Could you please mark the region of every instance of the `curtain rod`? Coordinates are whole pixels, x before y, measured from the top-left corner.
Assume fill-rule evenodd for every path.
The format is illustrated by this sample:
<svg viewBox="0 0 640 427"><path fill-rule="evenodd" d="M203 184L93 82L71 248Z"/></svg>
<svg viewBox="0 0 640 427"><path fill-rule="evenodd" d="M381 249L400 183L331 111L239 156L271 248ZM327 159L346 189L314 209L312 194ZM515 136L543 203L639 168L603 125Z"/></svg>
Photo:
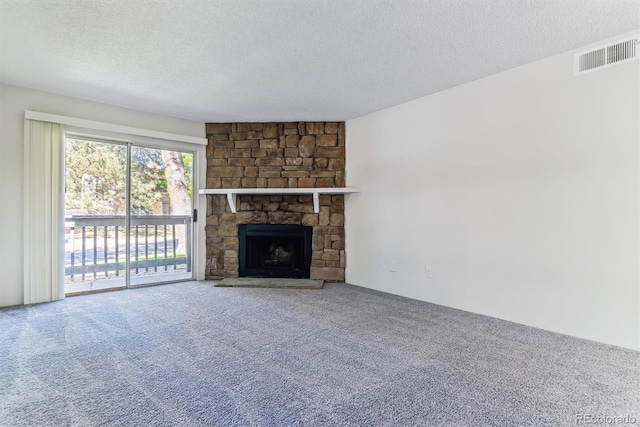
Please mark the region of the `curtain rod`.
<svg viewBox="0 0 640 427"><path fill-rule="evenodd" d="M52 114L26 110L25 113L25 119L35 120L72 126L120 133L166 140L182 142L200 145L207 145L207 139L203 138L164 132L102 122Z"/></svg>

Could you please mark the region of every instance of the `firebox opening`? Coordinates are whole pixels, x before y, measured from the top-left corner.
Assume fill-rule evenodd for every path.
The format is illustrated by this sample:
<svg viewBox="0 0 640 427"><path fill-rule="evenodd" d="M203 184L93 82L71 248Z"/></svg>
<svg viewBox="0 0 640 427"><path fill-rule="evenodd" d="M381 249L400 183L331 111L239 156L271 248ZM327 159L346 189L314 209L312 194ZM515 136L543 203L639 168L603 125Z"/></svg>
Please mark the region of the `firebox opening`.
<svg viewBox="0 0 640 427"><path fill-rule="evenodd" d="M241 224L238 231L239 239L239 277L310 278L312 227L293 225L254 224Z"/></svg>

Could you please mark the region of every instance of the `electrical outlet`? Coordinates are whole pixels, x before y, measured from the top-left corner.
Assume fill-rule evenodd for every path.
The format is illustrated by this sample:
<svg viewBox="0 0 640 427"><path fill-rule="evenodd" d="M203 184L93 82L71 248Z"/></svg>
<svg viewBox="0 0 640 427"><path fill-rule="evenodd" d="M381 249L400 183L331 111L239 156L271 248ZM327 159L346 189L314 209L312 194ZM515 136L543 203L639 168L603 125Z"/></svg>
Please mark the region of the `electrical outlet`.
<svg viewBox="0 0 640 427"><path fill-rule="evenodd" d="M426 278L432 278L432 271L431 267L426 267Z"/></svg>
<svg viewBox="0 0 640 427"><path fill-rule="evenodd" d="M397 266L395 261L391 261L390 264L390 272L396 272L397 270Z"/></svg>

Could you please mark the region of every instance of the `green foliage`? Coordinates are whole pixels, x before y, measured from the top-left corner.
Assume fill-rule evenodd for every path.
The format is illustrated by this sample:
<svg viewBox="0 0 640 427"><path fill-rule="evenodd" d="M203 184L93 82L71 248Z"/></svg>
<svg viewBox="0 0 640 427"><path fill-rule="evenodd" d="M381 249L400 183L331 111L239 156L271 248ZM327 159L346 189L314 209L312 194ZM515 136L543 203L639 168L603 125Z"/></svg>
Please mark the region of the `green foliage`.
<svg viewBox="0 0 640 427"><path fill-rule="evenodd" d="M162 199L161 189L159 192L157 186L160 181L160 174L162 173L164 179L164 171L162 159L158 150L135 147L131 150L132 159L131 164L131 210L133 215L139 215L162 214L161 210L155 213L157 202ZM166 178L165 181L165 189L166 187Z"/></svg>
<svg viewBox="0 0 640 427"><path fill-rule="evenodd" d="M86 210L88 214L118 215L123 214L126 207L125 195L126 187L126 147L119 145L76 140L69 139L66 146L66 175L65 179L66 209L77 209Z"/></svg>
<svg viewBox="0 0 640 427"><path fill-rule="evenodd" d="M182 157L184 168L187 188L189 197L193 197L193 153L186 153L182 152Z"/></svg>
<svg viewBox="0 0 640 427"><path fill-rule="evenodd" d="M166 178L166 174L164 170L160 170L162 171L159 171L158 181L156 183L156 190L159 191L166 192L168 187L168 186Z"/></svg>
<svg viewBox="0 0 640 427"><path fill-rule="evenodd" d="M67 210L78 210L89 215L124 215L126 208L126 146L122 145L74 139L68 139L66 146L66 172L65 185ZM160 150L132 146L131 155L131 209L133 215L162 215L162 205L159 201L168 198L168 187L166 174ZM186 184L190 198L192 195L193 153L181 153L184 166Z"/></svg>
<svg viewBox="0 0 640 427"><path fill-rule="evenodd" d="M66 156L65 196L67 210L74 209L85 211L90 215L124 215L126 208L126 146L73 139L67 139ZM161 158L158 166L159 154L148 153L155 150L132 150L132 211L136 214L152 214L156 202L161 198L161 194L155 191L156 183L162 165Z"/></svg>

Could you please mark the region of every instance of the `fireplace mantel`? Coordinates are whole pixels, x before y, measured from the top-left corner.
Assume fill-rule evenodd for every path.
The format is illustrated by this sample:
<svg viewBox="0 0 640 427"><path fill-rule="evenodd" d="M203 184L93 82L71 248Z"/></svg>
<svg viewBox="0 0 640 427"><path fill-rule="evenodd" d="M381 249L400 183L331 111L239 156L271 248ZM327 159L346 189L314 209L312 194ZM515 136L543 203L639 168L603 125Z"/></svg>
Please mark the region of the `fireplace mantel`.
<svg viewBox="0 0 640 427"><path fill-rule="evenodd" d="M335 188L243 188L221 189L207 189L199 190L199 194L204 195L226 195L229 206L232 212L236 214L236 205L237 195L241 194L248 195L301 195L310 194L313 196L314 212L319 214L319 194L347 194L360 192L360 188L348 187L337 187Z"/></svg>

